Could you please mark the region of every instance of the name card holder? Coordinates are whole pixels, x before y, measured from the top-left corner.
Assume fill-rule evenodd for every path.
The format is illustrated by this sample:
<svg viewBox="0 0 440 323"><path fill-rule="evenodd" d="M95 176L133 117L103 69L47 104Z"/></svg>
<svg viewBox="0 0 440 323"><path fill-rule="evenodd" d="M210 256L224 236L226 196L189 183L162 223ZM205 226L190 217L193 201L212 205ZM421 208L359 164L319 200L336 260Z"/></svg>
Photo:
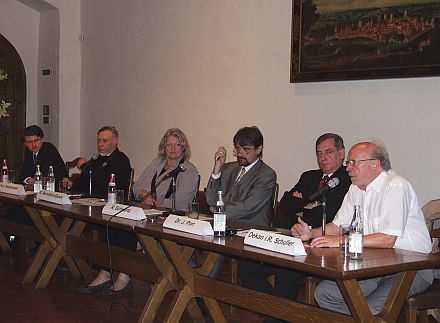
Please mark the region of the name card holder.
<svg viewBox="0 0 440 323"><path fill-rule="evenodd" d="M71 205L72 203L70 199L67 194L58 192L54 192L45 190L41 190L38 194L37 192L36 199L38 200L42 200L53 203L63 205Z"/></svg>
<svg viewBox="0 0 440 323"><path fill-rule="evenodd" d="M132 206L128 207L128 205L121 204L107 203L104 207L102 211L102 213L107 215L120 217L128 219L138 221L147 219L142 208ZM116 213L121 212L118 214Z"/></svg>
<svg viewBox="0 0 440 323"><path fill-rule="evenodd" d="M190 218L182 216L178 216L171 213L165 220L163 224L163 227L185 232L197 235L203 236L214 235L214 233L210 223L205 221Z"/></svg>
<svg viewBox="0 0 440 323"><path fill-rule="evenodd" d="M26 193L24 189L24 186L19 184L8 183L0 182L0 192L9 194L22 196L26 195Z"/></svg>
<svg viewBox="0 0 440 323"><path fill-rule="evenodd" d="M261 230L251 229L246 236L244 240L244 244L245 244L272 251L276 252L290 255L295 256L307 255L304 248L302 241L300 239L279 234L275 232L265 231Z"/></svg>

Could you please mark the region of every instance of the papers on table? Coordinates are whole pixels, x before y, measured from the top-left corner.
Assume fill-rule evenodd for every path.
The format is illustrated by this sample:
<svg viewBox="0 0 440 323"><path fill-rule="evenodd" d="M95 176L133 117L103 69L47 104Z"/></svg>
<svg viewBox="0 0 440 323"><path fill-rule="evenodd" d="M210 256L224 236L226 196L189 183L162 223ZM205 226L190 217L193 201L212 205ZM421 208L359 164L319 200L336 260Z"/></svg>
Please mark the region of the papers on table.
<svg viewBox="0 0 440 323"><path fill-rule="evenodd" d="M276 232L266 231L261 230L251 229L247 234L244 240L245 244L276 252L297 256L306 254L302 241L300 239L288 236L283 235Z"/></svg>
<svg viewBox="0 0 440 323"><path fill-rule="evenodd" d="M73 204L77 204L87 206L102 206L106 205L107 201L105 199L91 198L80 198L78 199L73 199L72 202Z"/></svg>

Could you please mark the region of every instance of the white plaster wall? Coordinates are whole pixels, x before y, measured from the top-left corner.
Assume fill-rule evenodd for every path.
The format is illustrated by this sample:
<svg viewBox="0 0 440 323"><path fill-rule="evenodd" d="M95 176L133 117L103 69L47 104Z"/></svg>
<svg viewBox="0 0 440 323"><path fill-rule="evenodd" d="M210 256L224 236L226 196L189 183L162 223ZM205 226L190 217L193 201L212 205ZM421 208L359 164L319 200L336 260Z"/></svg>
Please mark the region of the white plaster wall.
<svg viewBox="0 0 440 323"><path fill-rule="evenodd" d="M39 57L38 80L38 107L37 112L39 123L44 132L46 140L52 142L55 146L59 147L59 112L60 108L59 101L59 49L60 29L59 14L58 9L54 9L41 12L40 27ZM50 120L49 124L43 124L43 105L49 105L50 113ZM50 75L42 75L42 70L51 70Z"/></svg>
<svg viewBox="0 0 440 323"><path fill-rule="evenodd" d="M37 124L37 81L38 59L39 25L40 13L14 0L1 0L0 9L0 31L14 46L22 59L26 74L26 84L27 86L26 101L27 110L26 115L26 124Z"/></svg>
<svg viewBox="0 0 440 323"><path fill-rule="evenodd" d="M212 168L213 154L219 144L232 150L232 137L238 128L245 125L258 125L265 136L264 160L276 170L282 191L291 188L303 170L316 167L314 152L314 140L322 133L330 131L341 133L348 146L366 137L380 137L389 147L393 168L412 181L422 203L439 196L436 184L440 159L437 142L440 136L438 124L440 114L438 106L440 78L435 78L298 84L289 84L291 13L291 0L127 0L82 0L82 27L85 38L82 49L81 152L89 156L95 149L95 135L97 128L105 124L114 124L120 129L120 146L130 157L137 176L156 154L156 147L166 128L177 126L184 130L190 141L193 154L192 160L202 175L202 187L206 182ZM233 160L231 152L228 159Z"/></svg>
<svg viewBox="0 0 440 323"><path fill-rule="evenodd" d="M81 0L45 0L45 2L57 8L59 12L59 64L58 68L59 86L59 105L58 109L59 143L59 151L65 160L71 160L80 155L80 116L81 95L80 91L81 85L81 43L80 39L81 29ZM33 0L37 2L41 0Z"/></svg>

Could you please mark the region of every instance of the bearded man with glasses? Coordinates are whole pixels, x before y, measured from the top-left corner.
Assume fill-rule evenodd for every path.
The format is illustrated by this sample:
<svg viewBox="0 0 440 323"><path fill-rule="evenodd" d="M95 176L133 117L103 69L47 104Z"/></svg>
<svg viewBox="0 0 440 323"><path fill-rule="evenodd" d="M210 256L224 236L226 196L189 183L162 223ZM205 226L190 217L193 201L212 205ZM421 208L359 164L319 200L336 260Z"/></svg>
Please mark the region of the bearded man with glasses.
<svg viewBox="0 0 440 323"><path fill-rule="evenodd" d="M208 204L212 206L216 205L217 193L220 189L223 193L223 199L225 206L227 218L256 224L269 225L269 214L271 207L271 198L273 189L276 182L276 174L274 170L262 161L263 145L263 135L256 126L240 128L233 139L234 149L234 155L238 161L226 163L226 151L225 147L219 147L214 157L214 168L206 188L206 196Z"/></svg>

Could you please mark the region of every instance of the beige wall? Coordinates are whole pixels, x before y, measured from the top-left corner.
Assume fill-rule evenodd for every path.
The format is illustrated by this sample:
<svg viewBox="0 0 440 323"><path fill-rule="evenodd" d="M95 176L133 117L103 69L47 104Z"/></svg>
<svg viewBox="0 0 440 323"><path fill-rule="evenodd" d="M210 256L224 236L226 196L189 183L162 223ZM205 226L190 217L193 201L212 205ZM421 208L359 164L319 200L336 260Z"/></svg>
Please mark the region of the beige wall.
<svg viewBox="0 0 440 323"><path fill-rule="evenodd" d="M437 106L440 78L435 78L299 84L289 84L291 12L291 0L184 0L150 0L146 1L86 0L82 2L83 31L85 38L82 55L83 68L81 133L88 133L81 141L82 151L91 154L95 143L87 139L93 136L97 127L107 123L117 125L121 134L121 147L130 157L138 175L155 155L157 144L166 128L176 126L182 128L189 137L193 153L192 159L202 175L202 185L206 182L212 167L213 154L218 145L225 145L231 153L233 133L242 125L259 125L265 137L264 160L276 170L282 190L289 189L296 181L303 170L315 167L314 140L323 132L332 131L340 133L348 146L365 137L379 137L388 145L394 168L413 183L422 202L440 195L435 184L440 155L436 148L440 130L438 126L440 110Z"/></svg>
<svg viewBox="0 0 440 323"><path fill-rule="evenodd" d="M193 155L192 160L202 174L202 187L206 182L212 167L213 154L218 145L225 145L231 153L233 133L242 125L258 125L265 136L264 160L276 170L282 191L290 188L297 180L302 171L315 167L314 141L322 132L332 131L340 133L348 146L366 137L379 137L387 144L390 151L393 168L412 181L422 203L438 196L436 184L440 154L437 150L439 110L437 106L440 78L430 78L295 84L289 83L291 14L290 0L81 0L81 25L84 38L79 62L69 51L60 50L60 61L72 59L74 63L66 77L60 69L61 83L73 78L73 88L66 87L66 97L60 92L60 104L67 103L73 110L60 119L60 144L65 153L71 155L80 140L80 153L88 157L94 152L96 129L105 124L114 124L119 128L121 136L120 147L131 158L137 176L156 154L156 146L166 128L177 126L186 132L191 143ZM60 47L78 49L74 35L78 28L75 19L79 5L75 4L72 16L65 9L70 1L46 0L60 8L60 25L70 29L69 37L64 39L62 26ZM80 97L76 87L77 67L82 71ZM73 150L68 147L69 142L74 144Z"/></svg>

